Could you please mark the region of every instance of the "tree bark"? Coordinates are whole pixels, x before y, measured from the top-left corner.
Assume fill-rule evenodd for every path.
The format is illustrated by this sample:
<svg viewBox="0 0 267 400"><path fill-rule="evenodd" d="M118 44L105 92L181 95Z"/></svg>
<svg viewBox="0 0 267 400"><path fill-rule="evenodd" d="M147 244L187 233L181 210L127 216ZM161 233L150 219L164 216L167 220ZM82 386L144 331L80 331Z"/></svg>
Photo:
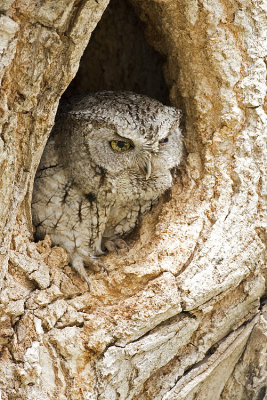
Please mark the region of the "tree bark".
<svg viewBox="0 0 267 400"><path fill-rule="evenodd" d="M146 38L154 48L167 57L164 72L172 104L183 108L184 116L185 158L172 189L144 219L139 229L130 239L130 251L104 257L104 261L110 272L108 277L102 272L91 274L91 291L68 265L68 256L62 248L52 247L49 237L36 244L32 238L30 209L31 193L35 172L52 126L60 97L76 74L81 56L97 23L108 5L108 0L46 1L2 0L0 7L0 77L1 81L0 120L0 160L1 164L0 219L1 242L0 247L1 276L0 311L0 399L31 399L172 400L266 400L267 371L266 366L266 308L264 301L266 271L265 266L264 193L266 152L266 103L264 108L266 88L266 6L262 0L240 1L131 0L132 4L146 27Z"/></svg>

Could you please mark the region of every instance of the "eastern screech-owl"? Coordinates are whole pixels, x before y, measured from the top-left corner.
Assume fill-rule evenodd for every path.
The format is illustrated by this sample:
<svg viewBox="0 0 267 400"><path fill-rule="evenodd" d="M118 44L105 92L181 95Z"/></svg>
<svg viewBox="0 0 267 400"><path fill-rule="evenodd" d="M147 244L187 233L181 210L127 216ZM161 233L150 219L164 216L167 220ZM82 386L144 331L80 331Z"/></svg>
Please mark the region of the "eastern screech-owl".
<svg viewBox="0 0 267 400"><path fill-rule="evenodd" d="M61 246L69 253L73 268L89 283L84 265L101 265L95 256L102 255L105 249L111 250L125 245L121 237L132 230L136 225L141 215L150 210L152 205L172 184L172 175L170 170L179 164L182 154L182 139L179 127L180 111L172 107L164 106L159 102L146 96L127 92L114 92L104 91L75 100L64 110L60 114L44 151L35 179L32 206L33 222L36 228L36 237L41 240L45 234L49 234L53 244Z"/></svg>

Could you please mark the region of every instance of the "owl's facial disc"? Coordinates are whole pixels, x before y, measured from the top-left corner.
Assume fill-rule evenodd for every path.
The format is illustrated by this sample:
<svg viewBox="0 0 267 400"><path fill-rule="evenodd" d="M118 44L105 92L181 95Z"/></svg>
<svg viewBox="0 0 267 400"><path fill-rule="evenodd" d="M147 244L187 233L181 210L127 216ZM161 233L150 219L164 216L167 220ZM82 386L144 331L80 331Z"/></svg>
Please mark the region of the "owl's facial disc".
<svg viewBox="0 0 267 400"><path fill-rule="evenodd" d="M130 138L126 138L122 136L116 140L114 139L108 142L110 146L114 152L123 153L129 152L134 149L136 150L134 160L135 165L139 165L139 169L141 173L147 181L150 177L152 172L152 166L150 157L151 151L151 144L147 144L144 140L140 142L137 140L136 146ZM146 154L144 159L144 149ZM138 156L139 153L140 158ZM139 163L137 160L139 159Z"/></svg>

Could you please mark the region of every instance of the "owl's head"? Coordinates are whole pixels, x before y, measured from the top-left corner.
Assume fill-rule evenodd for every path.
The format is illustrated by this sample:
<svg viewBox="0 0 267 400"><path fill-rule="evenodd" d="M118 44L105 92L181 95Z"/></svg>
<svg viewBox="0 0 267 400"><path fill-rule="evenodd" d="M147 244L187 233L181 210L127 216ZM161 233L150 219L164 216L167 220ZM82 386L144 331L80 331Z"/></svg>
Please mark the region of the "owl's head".
<svg viewBox="0 0 267 400"><path fill-rule="evenodd" d="M182 154L182 143L181 132L179 128L180 111L173 107L165 106L159 102L146 96L127 92L109 92L105 91L84 97L73 105L64 118L65 139L68 143L66 150L70 148L72 153L67 155L70 161L73 157L73 153L79 152L79 159L84 160L78 165L86 167L87 161L104 170L106 174L113 176L120 174L132 174L141 180L148 180L156 176L160 176L179 164ZM77 168L73 164L72 169Z"/></svg>

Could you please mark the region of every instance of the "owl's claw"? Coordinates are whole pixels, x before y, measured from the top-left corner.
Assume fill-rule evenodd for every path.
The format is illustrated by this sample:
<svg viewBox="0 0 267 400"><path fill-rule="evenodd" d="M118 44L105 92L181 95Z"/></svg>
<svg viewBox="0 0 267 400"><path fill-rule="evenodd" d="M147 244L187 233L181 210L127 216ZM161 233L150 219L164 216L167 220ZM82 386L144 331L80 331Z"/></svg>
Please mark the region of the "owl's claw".
<svg viewBox="0 0 267 400"><path fill-rule="evenodd" d="M116 245L114 241L109 240L105 242L104 246L108 252L115 252L115 250L117 254L118 252L118 250Z"/></svg>
<svg viewBox="0 0 267 400"><path fill-rule="evenodd" d="M105 248L110 252L116 252L118 255L118 249L127 249L129 252L129 247L127 243L122 239L120 238L116 238L118 239L110 240L106 241L104 245Z"/></svg>
<svg viewBox="0 0 267 400"><path fill-rule="evenodd" d="M80 256L76 255L74 255L74 256L71 263L73 268L83 280L87 283L88 287L89 291L90 289L90 283L89 278L84 267L84 263L82 258Z"/></svg>
<svg viewBox="0 0 267 400"><path fill-rule="evenodd" d="M85 265L92 268L94 271L99 272L102 268L107 275L109 275L109 272L106 266L95 258L91 257L86 257L86 259L85 259L78 255L74 255L72 258L72 266L73 268L83 280L87 283L89 289L90 291L90 281L84 266Z"/></svg>
<svg viewBox="0 0 267 400"><path fill-rule="evenodd" d="M129 252L129 247L127 243L127 242L120 238L114 240L115 244L118 247L116 248L123 249L127 249Z"/></svg>
<svg viewBox="0 0 267 400"><path fill-rule="evenodd" d="M89 257L91 258L87 261L85 261L85 263L87 266L92 268L95 272L99 272L102 268L107 274L108 276L109 272L106 266L96 258Z"/></svg>
<svg viewBox="0 0 267 400"><path fill-rule="evenodd" d="M104 271L104 273L105 271L107 275L109 275L109 271L107 267L106 268L105 264L99 262L98 265L102 267Z"/></svg>

